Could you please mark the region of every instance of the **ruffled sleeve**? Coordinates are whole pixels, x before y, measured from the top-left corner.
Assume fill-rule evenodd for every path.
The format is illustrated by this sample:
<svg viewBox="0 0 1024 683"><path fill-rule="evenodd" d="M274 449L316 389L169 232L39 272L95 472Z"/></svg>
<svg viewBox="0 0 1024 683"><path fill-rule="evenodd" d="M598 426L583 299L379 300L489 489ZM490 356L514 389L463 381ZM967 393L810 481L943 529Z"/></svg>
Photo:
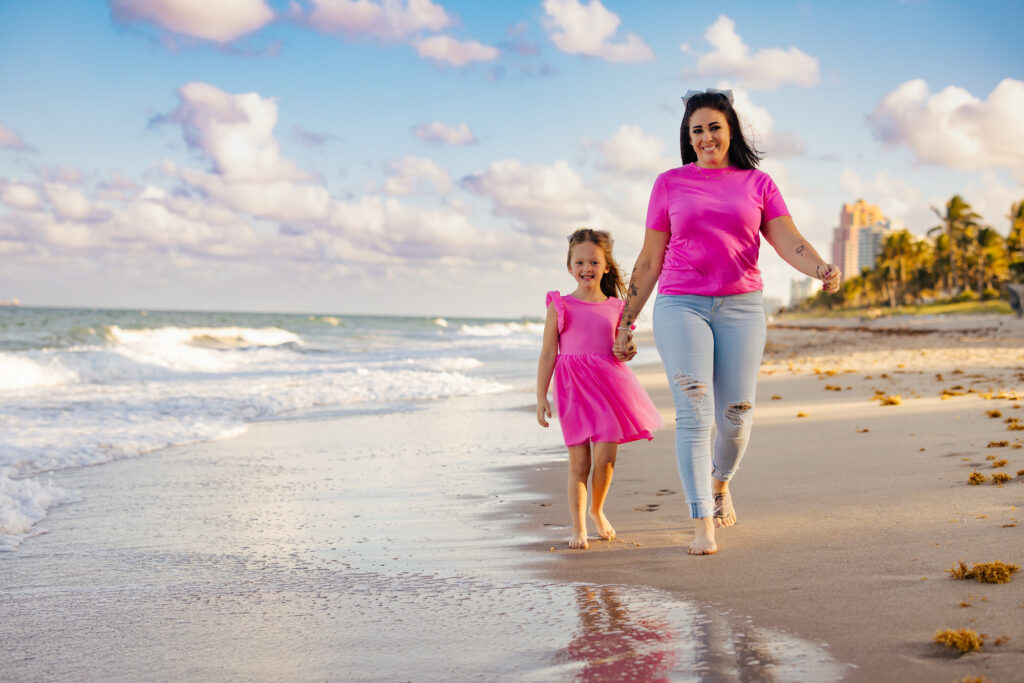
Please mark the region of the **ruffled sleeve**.
<svg viewBox="0 0 1024 683"><path fill-rule="evenodd" d="M557 325L559 333L563 332L565 313L565 302L558 291L551 291L546 294L545 303L545 308L553 302L555 307L557 315Z"/></svg>

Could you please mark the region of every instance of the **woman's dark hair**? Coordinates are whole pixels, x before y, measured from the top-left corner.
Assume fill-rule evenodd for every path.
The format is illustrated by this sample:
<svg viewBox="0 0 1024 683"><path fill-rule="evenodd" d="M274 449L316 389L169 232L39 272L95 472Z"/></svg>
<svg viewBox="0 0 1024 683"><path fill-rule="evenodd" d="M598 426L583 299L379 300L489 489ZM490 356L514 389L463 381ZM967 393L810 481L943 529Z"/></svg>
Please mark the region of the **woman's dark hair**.
<svg viewBox="0 0 1024 683"><path fill-rule="evenodd" d="M590 242L600 247L604 254L608 271L602 275L600 282L600 289L606 296L614 298L625 298L626 290L618 265L612 254L612 239L609 232L587 228L580 228L573 232L568 239L569 243L568 247L567 266L571 271L572 255L572 249L576 246L585 242Z"/></svg>
<svg viewBox="0 0 1024 683"><path fill-rule="evenodd" d="M746 141L735 110L726 96L722 94L705 92L694 95L687 101L680 131L680 148L683 165L697 162L697 155L690 142L689 124L692 114L699 109L708 108L719 111L725 116L731 138L728 153L730 165L742 169L756 169L764 155Z"/></svg>

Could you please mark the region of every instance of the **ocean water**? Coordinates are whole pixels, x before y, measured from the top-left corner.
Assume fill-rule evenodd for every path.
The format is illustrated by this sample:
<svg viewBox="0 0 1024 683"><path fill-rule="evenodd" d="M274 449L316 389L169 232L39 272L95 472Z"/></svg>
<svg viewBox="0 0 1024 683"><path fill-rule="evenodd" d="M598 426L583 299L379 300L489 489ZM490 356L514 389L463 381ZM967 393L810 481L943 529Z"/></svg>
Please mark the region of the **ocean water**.
<svg viewBox="0 0 1024 683"><path fill-rule="evenodd" d="M49 473L63 469L98 465L176 445L239 436L251 422L326 406L347 410L402 411L425 399L497 393L527 380L533 372L543 324L529 321L393 317L33 308L0 308L0 551L12 551L35 532L51 507L77 501L76 494L53 484Z"/></svg>

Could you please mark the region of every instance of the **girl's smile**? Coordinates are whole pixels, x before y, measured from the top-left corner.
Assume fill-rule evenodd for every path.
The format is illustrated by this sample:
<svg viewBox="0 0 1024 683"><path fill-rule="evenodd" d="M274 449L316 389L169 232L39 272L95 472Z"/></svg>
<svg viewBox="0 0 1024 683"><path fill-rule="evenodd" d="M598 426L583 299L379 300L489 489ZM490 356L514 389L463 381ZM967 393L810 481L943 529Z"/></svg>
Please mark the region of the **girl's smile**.
<svg viewBox="0 0 1024 683"><path fill-rule="evenodd" d="M572 247L569 271L577 282L578 286L577 293L585 293L591 296L600 296L600 281L604 274L610 271L602 248L598 245L591 242L583 242Z"/></svg>

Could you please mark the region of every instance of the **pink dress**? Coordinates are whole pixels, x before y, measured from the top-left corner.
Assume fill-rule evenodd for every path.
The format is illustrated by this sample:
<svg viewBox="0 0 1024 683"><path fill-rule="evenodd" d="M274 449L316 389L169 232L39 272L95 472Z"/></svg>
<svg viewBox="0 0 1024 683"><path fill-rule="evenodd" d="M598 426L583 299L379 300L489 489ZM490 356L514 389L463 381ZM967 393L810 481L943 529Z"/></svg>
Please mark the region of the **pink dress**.
<svg viewBox="0 0 1024 683"><path fill-rule="evenodd" d="M554 370L554 397L565 442L569 446L592 442L624 443L641 439L652 439L652 432L663 426L659 413L633 373L613 355L614 334L625 302L611 297L603 302L586 302L554 292L547 292L546 304L554 304L557 314L559 337L559 351Z"/></svg>

